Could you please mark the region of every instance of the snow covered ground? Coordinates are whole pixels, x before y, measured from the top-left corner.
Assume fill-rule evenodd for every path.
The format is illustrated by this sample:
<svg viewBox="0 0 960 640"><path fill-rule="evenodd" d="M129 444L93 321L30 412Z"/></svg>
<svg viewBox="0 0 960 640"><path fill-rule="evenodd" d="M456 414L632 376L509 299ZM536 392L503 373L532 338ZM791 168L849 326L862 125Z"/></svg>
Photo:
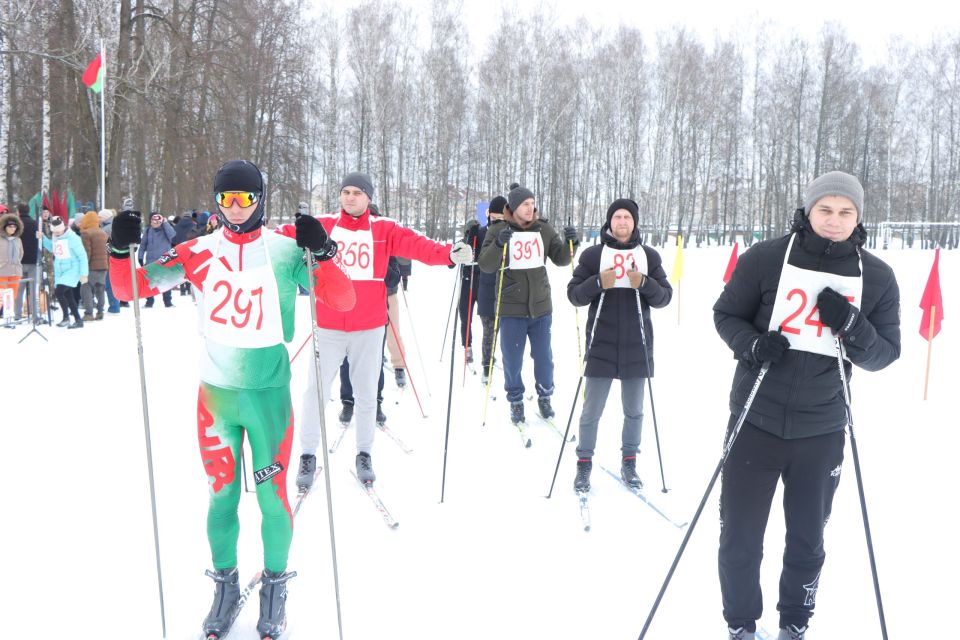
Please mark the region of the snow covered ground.
<svg viewBox="0 0 960 640"><path fill-rule="evenodd" d="M353 429L330 460L345 639L628 639L637 637L684 534L598 469L593 473L592 531L583 532L573 491L574 445L566 448L552 499L546 500L561 440L533 417L535 402L526 404L533 446L525 450L509 420L498 374L483 427L484 397L478 374L462 382L462 351L457 346L445 498L440 504L450 345L442 345L455 272L416 264L401 319L412 375L428 417L421 417L412 390L400 394L388 376L384 408L390 426L414 451L409 455L380 433L373 455L379 493L401 526L388 529L348 472L354 461ZM35 336L17 344L28 329L0 330L0 360L3 377L2 443L5 593L2 607L7 625L47 637L160 638L161 629L133 312L126 310L78 331L41 327L49 343ZM952 638L958 559L951 483L958 444L955 365L960 334L950 315L960 297L960 253L942 252L940 269L948 320L934 344L929 401L922 401L927 342L918 335L919 301L934 254L928 250L877 251L897 272L902 298L903 356L879 374L856 370L852 383L854 417L889 635L893 638ZM679 293L668 308L654 312L657 376L652 383L668 494L662 493L649 399L639 469L650 499L676 520L690 520L720 456L733 359L713 328L711 310L731 248L687 249ZM143 309L143 336L156 482L167 638L195 638L210 603L212 583L202 572L211 565L205 533L206 481L197 451L195 422L197 327L194 305L174 292L175 309ZM810 639L879 638L880 634L850 447L827 535L827 554ZM725 638L716 568L718 486L712 494L647 637L651 638ZM322 479L298 516L289 566L300 573L290 584L288 638L338 637L325 497ZM576 317L564 294L570 269L552 268L557 422L564 428L578 380ZM762 626L777 630L776 595L784 530L776 505L768 528L762 578L766 605ZM262 567L258 506L251 493L241 501L240 582ZM621 413L614 388L601 429L596 461L617 472ZM229 638L256 638L256 598L243 611ZM294 366L293 401L298 412L310 351L304 349ZM302 296L292 354L309 335L309 308ZM328 438L336 437L338 401L328 405ZM668 273L675 254L672 248L661 251ZM532 394L532 367L525 367L525 380Z"/></svg>

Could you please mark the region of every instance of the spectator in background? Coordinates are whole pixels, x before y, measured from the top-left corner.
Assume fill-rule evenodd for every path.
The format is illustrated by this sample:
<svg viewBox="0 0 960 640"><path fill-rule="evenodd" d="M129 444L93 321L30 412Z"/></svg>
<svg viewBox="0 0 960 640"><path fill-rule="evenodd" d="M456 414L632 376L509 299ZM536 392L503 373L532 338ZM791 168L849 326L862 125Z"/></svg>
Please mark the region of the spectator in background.
<svg viewBox="0 0 960 640"><path fill-rule="evenodd" d="M88 260L80 237L65 225L64 221L56 216L49 216L50 237L43 236L43 247L54 256L53 271L56 295L63 314L63 320L56 326L74 329L83 328L83 322L79 314L78 305L75 295L75 287L86 282L88 273ZM74 322L70 324L69 317L71 313L74 317Z"/></svg>
<svg viewBox="0 0 960 640"><path fill-rule="evenodd" d="M100 215L95 211L88 211L79 222L80 236L89 261L89 268L88 281L81 286L81 296L84 308L83 321L98 320L103 320L106 279L109 266L107 251L107 244L108 236L100 227ZM93 312L94 297L96 301L97 309L95 316Z"/></svg>
<svg viewBox="0 0 960 640"><path fill-rule="evenodd" d="M174 228L157 212L152 212L150 220L150 226L144 231L138 253L139 265L144 266L157 260L166 252L173 247L173 242L175 235ZM165 307L173 307L171 290L167 290L162 293L163 302ZM154 296L147 297L146 307L152 307L154 303Z"/></svg>
<svg viewBox="0 0 960 640"><path fill-rule="evenodd" d="M39 247L37 235L38 227L36 222L29 214L29 206L23 203L17 204L17 210L22 226L21 240L23 245L22 265L22 279L31 279L26 287L22 286L18 289L15 304L15 314L18 319L23 317L23 300L25 290L29 298L29 304L32 308L35 299L38 276L37 263Z"/></svg>
<svg viewBox="0 0 960 640"><path fill-rule="evenodd" d="M196 212L192 210L186 210L176 224L173 245L175 246L195 236L195 232L197 228ZM179 285L180 296L186 296L191 294L191 283L186 280Z"/></svg>
<svg viewBox="0 0 960 640"><path fill-rule="evenodd" d="M2 295L5 289L13 289L13 298L16 298L20 280L22 276L22 261L24 250L21 238L23 230L23 223L17 215L8 213L6 207L0 205L2 212L0 216L0 307L3 307L3 314L5 318L9 319L15 315L19 317L15 310L3 305Z"/></svg>

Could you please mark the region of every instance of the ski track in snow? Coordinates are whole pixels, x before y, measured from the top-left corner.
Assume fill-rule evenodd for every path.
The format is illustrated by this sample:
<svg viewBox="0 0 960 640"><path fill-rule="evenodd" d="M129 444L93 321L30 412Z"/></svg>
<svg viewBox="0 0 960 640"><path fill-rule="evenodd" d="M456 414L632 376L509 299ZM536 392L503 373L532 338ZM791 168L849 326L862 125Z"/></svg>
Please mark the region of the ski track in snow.
<svg viewBox="0 0 960 640"><path fill-rule="evenodd" d="M414 383L429 417L422 419L412 392L399 393L388 374L384 406L390 427L414 452L408 455L380 432L373 453L377 493L402 527L391 531L348 472L356 451L353 428L330 461L345 639L636 638L684 535L595 467L590 498L592 530L584 533L572 485L577 443L567 443L552 499L545 500L561 443L541 420L528 420L532 447L524 450L503 399L501 370L496 368L486 426L481 427L485 389L470 371L462 384L462 350L457 350L444 503L440 501L450 345L441 343L456 271L415 265L408 295L427 372L422 371L404 310L400 316ZM8 617L52 626L46 637L161 638L161 631L133 309L121 313L76 331L41 326L48 343L34 335L17 345L28 329L0 330L0 347L7 381L1 433L8 484L0 499L5 522ZM947 318L934 344L929 401L922 401L927 344L918 334L920 298L933 257L932 250L875 251L896 269L901 292L903 356L878 374L854 370L853 411L888 628L891 637L946 637L955 589L951 577L960 573L951 521L954 453L960 443L948 367L957 359L959 330L950 319L960 297L960 252L942 251L940 268ZM653 383L668 494L662 493L649 402L638 468L650 498L682 522L691 519L720 454L734 361L713 328L711 307L719 293L730 247L694 249L685 250L684 277L670 307L654 311L656 376ZM203 570L211 566L205 532L206 480L198 455L195 416L198 335L194 304L174 291L175 309L142 309L143 331L168 638L196 638L214 589ZM826 537L826 558L810 640L880 637L850 446ZM647 638L724 638L716 570L718 486L710 497ZM287 639L337 638L324 482L320 479L298 516L289 565L300 574L289 583ZM557 425L565 429L578 374L574 311L564 296L571 269L551 266ZM777 629L777 587L784 534L779 494L771 511L762 575L765 609L760 625ZM262 567L258 506L252 492L241 499L239 554L242 583ZM617 470L621 415L616 384L600 429L596 459ZM257 598L250 598L229 639L256 638ZM292 399L298 416L311 351L307 347L293 365ZM310 333L307 297L299 297L293 353ZM327 404L328 446L337 437L339 401ZM288 480L291 502L300 444L296 440ZM528 394L533 390L532 361L523 368ZM659 249L669 274L675 249ZM479 358L481 327L474 321L475 352ZM586 308L578 310L581 331L586 323ZM536 401L525 402L530 417Z"/></svg>

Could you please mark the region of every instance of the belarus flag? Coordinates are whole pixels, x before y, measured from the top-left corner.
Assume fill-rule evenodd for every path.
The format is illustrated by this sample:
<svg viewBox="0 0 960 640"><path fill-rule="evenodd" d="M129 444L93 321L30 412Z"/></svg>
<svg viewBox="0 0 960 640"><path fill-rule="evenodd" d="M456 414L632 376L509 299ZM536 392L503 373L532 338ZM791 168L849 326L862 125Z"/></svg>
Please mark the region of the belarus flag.
<svg viewBox="0 0 960 640"><path fill-rule="evenodd" d="M103 74L101 53L98 53L96 57L89 63L82 77L83 83L96 93L101 93Z"/></svg>

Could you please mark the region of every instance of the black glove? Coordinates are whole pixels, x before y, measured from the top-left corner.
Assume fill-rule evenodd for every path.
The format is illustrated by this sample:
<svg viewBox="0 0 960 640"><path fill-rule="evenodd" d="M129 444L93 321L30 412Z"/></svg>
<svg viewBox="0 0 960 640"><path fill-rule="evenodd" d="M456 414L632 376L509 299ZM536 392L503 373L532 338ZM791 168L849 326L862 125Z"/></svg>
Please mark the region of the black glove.
<svg viewBox="0 0 960 640"><path fill-rule="evenodd" d="M301 215L295 219L295 234L297 246L310 249L314 256L319 261L329 260L336 255L338 247L336 242L330 239L322 224L315 218L309 215Z"/></svg>
<svg viewBox="0 0 960 640"><path fill-rule="evenodd" d="M575 228L571 226L567 226L563 228L563 233L565 242L568 242L572 241L574 245L579 245L579 237L577 232Z"/></svg>
<svg viewBox="0 0 960 640"><path fill-rule="evenodd" d="M118 258L124 258L129 256L129 245L134 244L139 244L142 236L142 217L139 211L123 211L115 217L112 225L110 242L111 248L111 255Z"/></svg>
<svg viewBox="0 0 960 640"><path fill-rule="evenodd" d="M789 348L790 344L789 340L778 331L769 331L766 333L762 334L755 339L751 347L751 355L757 363L769 362L773 364L779 361L783 355Z"/></svg>
<svg viewBox="0 0 960 640"><path fill-rule="evenodd" d="M472 246L474 238L477 238L480 226L478 220L471 220L464 226L464 235L463 239L464 243Z"/></svg>
<svg viewBox="0 0 960 640"><path fill-rule="evenodd" d="M509 244L511 238L514 232L514 229L508 225L501 229L496 238L496 243L498 247L502 247Z"/></svg>
<svg viewBox="0 0 960 640"><path fill-rule="evenodd" d="M848 329L855 317L856 309L846 298L831 288L827 287L822 290L817 298L820 321L831 328L838 335L843 329Z"/></svg>

